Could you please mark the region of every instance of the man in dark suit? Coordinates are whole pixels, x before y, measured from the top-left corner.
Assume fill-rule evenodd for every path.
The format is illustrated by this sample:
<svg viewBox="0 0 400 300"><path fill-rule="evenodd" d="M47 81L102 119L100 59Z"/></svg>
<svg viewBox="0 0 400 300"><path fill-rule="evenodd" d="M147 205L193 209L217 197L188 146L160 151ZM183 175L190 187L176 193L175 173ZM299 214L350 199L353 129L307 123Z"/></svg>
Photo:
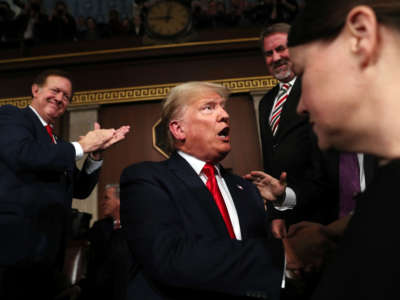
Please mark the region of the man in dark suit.
<svg viewBox="0 0 400 300"><path fill-rule="evenodd" d="M0 249L0 299L25 299L29 298L52 299L57 291L57 274L62 268L65 247L69 232L72 198L86 198L97 183L98 171L102 163L100 151L123 139L129 130L129 126L124 126L119 129L101 129L97 123L94 130L81 137L77 142L70 143L57 138L52 132L52 125L65 111L72 98L72 81L66 72L55 70L49 70L38 75L32 86L32 101L30 106L22 109L7 104L0 108L0 172L2 176L0 184L0 235L2 242ZM90 154L81 171L76 167L75 160L81 158L85 152Z"/></svg>
<svg viewBox="0 0 400 300"><path fill-rule="evenodd" d="M324 182L320 180L318 172L321 154L318 149L314 135L306 116L297 115L296 109L301 95L301 78L296 77L292 69L292 65L287 47L287 36L291 25L284 23L275 23L265 28L261 33L260 41L269 75L270 74L280 82L262 98L259 105L259 123L263 157L264 171L253 171L245 176L246 179L252 180L255 184L269 182L263 187L270 189L269 194L263 194L264 199L280 211L277 215L278 219L273 222L273 231L276 236L281 237L285 236L287 230L280 219L284 219L289 225L304 220L311 220L325 223L332 220L320 220L320 210L328 210L335 204L330 201L324 201L324 207L320 206L320 197L324 190Z"/></svg>
<svg viewBox="0 0 400 300"><path fill-rule="evenodd" d="M283 255L281 241L269 236L263 202L256 187L251 183L225 170L219 163L230 152L230 137L229 116L225 109L228 91L220 85L202 82L190 82L179 85L172 89L163 106L162 119L174 151L169 159L161 162L146 162L132 165L124 170L121 176L121 224L127 235L128 245L139 265L139 271L129 291L130 299L204 299L208 297L220 299L245 299L249 297L268 299L278 299L283 276Z"/></svg>
<svg viewBox="0 0 400 300"><path fill-rule="evenodd" d="M105 217L95 222L90 229L88 238L90 243L88 261L87 279L83 287L83 291L81 299L96 299L125 300L129 281L136 274L136 266L130 253L120 223L120 189L118 184L107 184L105 187L105 196L101 204L103 211Z"/></svg>

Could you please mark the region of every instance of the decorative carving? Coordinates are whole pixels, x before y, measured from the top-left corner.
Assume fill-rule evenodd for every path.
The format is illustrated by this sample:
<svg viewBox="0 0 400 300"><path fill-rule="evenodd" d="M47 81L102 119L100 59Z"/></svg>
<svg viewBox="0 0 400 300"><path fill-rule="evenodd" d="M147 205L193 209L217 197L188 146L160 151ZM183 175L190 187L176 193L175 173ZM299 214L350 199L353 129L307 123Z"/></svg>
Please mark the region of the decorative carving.
<svg viewBox="0 0 400 300"><path fill-rule="evenodd" d="M160 153L165 157L168 158L171 154L168 147L168 138L166 134L167 132L165 126L161 123L161 119L160 119L153 125L152 129L153 141L153 147Z"/></svg>
<svg viewBox="0 0 400 300"><path fill-rule="evenodd" d="M96 90L90 91L76 92L70 105L71 107L92 105L107 104L153 100L164 99L171 88L179 83L173 83L171 84L164 84L112 89ZM250 92L258 90L268 90L278 83L273 77L267 76L260 76L258 77L254 77L238 78L218 80L212 80L212 81L223 85L230 89L232 93ZM17 98L6 98L0 99L0 105L11 104L20 107L25 107L30 103L31 97L19 97Z"/></svg>

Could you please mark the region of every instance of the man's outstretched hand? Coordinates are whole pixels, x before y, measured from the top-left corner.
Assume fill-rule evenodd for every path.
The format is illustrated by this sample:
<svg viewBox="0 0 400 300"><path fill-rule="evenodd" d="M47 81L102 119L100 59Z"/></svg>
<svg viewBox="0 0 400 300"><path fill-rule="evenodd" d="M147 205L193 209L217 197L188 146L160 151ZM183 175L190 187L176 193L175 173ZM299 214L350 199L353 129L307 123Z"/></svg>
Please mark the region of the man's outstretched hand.
<svg viewBox="0 0 400 300"><path fill-rule="evenodd" d="M287 173L283 171L279 179L277 179L266 173L261 171L252 171L248 174L244 175L244 178L251 181L256 185L259 190L261 195L265 201L271 201L277 204L283 200L284 200L285 191L287 186Z"/></svg>

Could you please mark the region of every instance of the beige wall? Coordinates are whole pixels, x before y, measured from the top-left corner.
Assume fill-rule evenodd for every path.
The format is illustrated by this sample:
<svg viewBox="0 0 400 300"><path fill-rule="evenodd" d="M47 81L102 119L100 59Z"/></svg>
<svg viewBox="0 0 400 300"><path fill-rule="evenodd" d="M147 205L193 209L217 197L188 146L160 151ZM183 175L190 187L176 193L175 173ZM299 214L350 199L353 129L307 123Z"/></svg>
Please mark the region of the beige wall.
<svg viewBox="0 0 400 300"><path fill-rule="evenodd" d="M89 130L93 129L94 123L98 121L98 106L93 106L89 107L73 108L69 110L68 119L69 129L68 127L69 137L69 141L77 141L81 135L85 135ZM91 224L98 218L98 192L97 187L93 191L89 197L83 200L79 199L73 199L72 207L77 209L81 212L86 212L92 214ZM77 166L81 168L84 161L86 157L85 157L77 162Z"/></svg>

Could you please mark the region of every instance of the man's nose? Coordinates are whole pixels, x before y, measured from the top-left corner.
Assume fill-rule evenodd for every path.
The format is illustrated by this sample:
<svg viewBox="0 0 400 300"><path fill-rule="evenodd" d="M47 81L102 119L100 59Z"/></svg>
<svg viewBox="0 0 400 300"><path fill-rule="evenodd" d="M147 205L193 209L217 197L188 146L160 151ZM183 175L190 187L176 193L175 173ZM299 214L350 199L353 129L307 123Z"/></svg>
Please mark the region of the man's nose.
<svg viewBox="0 0 400 300"><path fill-rule="evenodd" d="M62 92L58 92L56 95L55 99L58 101L62 101L63 99L63 93Z"/></svg>
<svg viewBox="0 0 400 300"><path fill-rule="evenodd" d="M272 57L271 57L273 62L279 61L281 58L281 56L277 51L273 50L272 53Z"/></svg>
<svg viewBox="0 0 400 300"><path fill-rule="evenodd" d="M230 117L229 116L229 115L225 108L224 107L220 107L220 113L219 111L220 120L223 121L228 122Z"/></svg>

